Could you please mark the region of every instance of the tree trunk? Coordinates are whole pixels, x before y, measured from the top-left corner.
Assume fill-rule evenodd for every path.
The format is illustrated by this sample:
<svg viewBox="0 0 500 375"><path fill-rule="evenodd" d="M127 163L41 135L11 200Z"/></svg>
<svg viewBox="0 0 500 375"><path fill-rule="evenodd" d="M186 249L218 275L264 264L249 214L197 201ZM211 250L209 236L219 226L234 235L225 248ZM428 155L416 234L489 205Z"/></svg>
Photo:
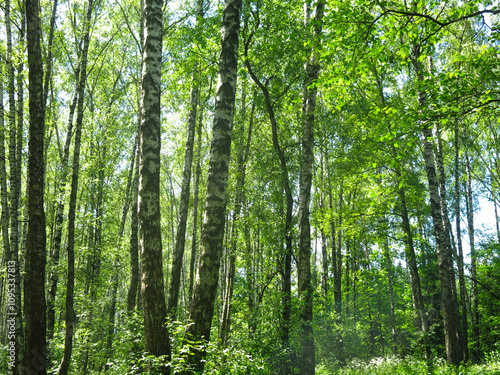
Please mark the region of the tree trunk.
<svg viewBox="0 0 500 375"><path fill-rule="evenodd" d="M1 216L1 225L3 250L2 255L2 269L10 258L9 220L8 190L7 187L7 175L5 162L6 158L5 148L4 115L3 92L4 94L3 81L4 80L0 79L0 178ZM2 275L1 280L0 291L3 297L4 285L5 280L8 284L9 280ZM12 360L9 356L9 366L15 366L16 359ZM0 61L0 77L3 73L3 61ZM2 343L5 343L4 338L2 336ZM3 307L3 298L0 302ZM6 307L6 317L7 315L8 307ZM5 56L1 56L2 60ZM9 326L13 323L9 322ZM11 264L15 266L12 262Z"/></svg>
<svg viewBox="0 0 500 375"><path fill-rule="evenodd" d="M384 257L386 262L385 266L386 266L388 281L388 287L390 299L390 304L391 308L390 312L390 316L391 332L393 344L393 352L397 353L398 350L397 343L396 326L395 311L394 284L394 269L391 255L390 251L388 226L389 224L387 218L383 218L387 229L386 230L383 248L384 252Z"/></svg>
<svg viewBox="0 0 500 375"><path fill-rule="evenodd" d="M455 120L455 133L454 137L455 151L455 210L456 222L457 244L458 253L457 262L459 276L460 298L462 314L462 330L463 337L462 346L463 358L464 362L467 362L469 358L468 343L468 325L467 302L467 293L464 270L464 257L462 244L461 221L461 213L460 204L461 200L460 181L459 156L459 131L458 120Z"/></svg>
<svg viewBox="0 0 500 375"><path fill-rule="evenodd" d="M188 304L190 309L191 304L194 282L194 276L197 258L198 240L198 220L199 192L199 188L201 172L201 159L202 137L202 130L204 106L202 106L199 118L197 132L197 147L196 166L194 186L193 197L194 195L193 204L193 223L192 238L190 262L188 295Z"/></svg>
<svg viewBox="0 0 500 375"><path fill-rule="evenodd" d="M127 311L132 312L136 304L139 281L139 254L138 231L138 194L139 172L139 151L137 148L134 158L135 163L133 170L133 176L131 188L132 205L131 206L130 241L129 245L130 263L131 270L130 283L127 295ZM139 127L136 138L137 146L139 145Z"/></svg>
<svg viewBox="0 0 500 375"><path fill-rule="evenodd" d="M187 328L187 335L196 340L210 341L210 332L218 281L218 276L224 235L228 174L236 87L239 37L240 15L242 0L226 0L223 13L222 30L222 43L219 64L219 75L214 114L213 131L207 183L207 191L202 238L202 246L190 313L190 320L194 323ZM203 372L205 350L196 350L190 361L196 370Z"/></svg>
<svg viewBox="0 0 500 375"><path fill-rule="evenodd" d="M292 259L293 251L292 247L293 239L292 229L293 209L293 198L289 176L287 163L284 152L279 142L276 117L267 86L262 83L252 70L248 56L248 49L251 42L251 37L245 43L244 51L245 57L245 64L252 79L259 88L264 96L266 107L271 124L273 146L280 162L283 188L285 192L286 209L284 226L285 246L284 263L282 273L283 277L282 290L282 318L281 331L282 347L285 352L288 352L289 348L291 317L291 289ZM285 356L282 361L282 375L289 375L291 371L290 366L290 360Z"/></svg>
<svg viewBox="0 0 500 375"><path fill-rule="evenodd" d="M299 191L298 231L298 283L300 338L302 352L301 357L301 375L315 374L315 353L313 325L313 285L311 281L311 244L310 221L310 208L312 177L312 171L314 163L314 130L317 89L316 85L320 69L318 52L322 30L323 17L325 5L324 1L320 0L317 4L315 16L312 26L312 40L313 49L309 58L305 65L306 78L304 85L302 117L302 156L300 166ZM309 27L309 17L306 13L306 27Z"/></svg>
<svg viewBox="0 0 500 375"><path fill-rule="evenodd" d="M78 82L69 108L68 126L61 161L60 172L58 182L58 193L57 206L54 225L55 227L52 245L52 250L50 254L51 264L51 270L49 278L49 289L47 303L47 322L48 338L52 340L55 322L55 301L59 277L57 268L59 263L61 242L62 242L62 234L64 211L64 204L67 180L69 175L69 170L68 165L70 148L73 131L73 120L78 98ZM79 82L79 74L80 70L78 65L75 74L76 81Z"/></svg>
<svg viewBox="0 0 500 375"><path fill-rule="evenodd" d="M17 71L17 121L15 145L15 158L14 169L11 170L11 209L10 214L11 224L10 243L11 247L10 260L16 264L14 275L15 277L15 307L16 311L22 311L22 306L21 301L22 295L21 291L22 287L22 282L20 268L19 246L21 237L19 216L21 207L20 200L22 180L22 160L23 138L24 108L24 90L23 86L24 82L23 75L24 67L23 58L20 56ZM23 328L22 314L19 314L16 320L16 350L17 354L15 374L23 374L23 368L24 333ZM24 52L25 22L24 13L21 19L21 25L19 37L20 50Z"/></svg>
<svg viewBox="0 0 500 375"><path fill-rule="evenodd" d="M44 202L44 185L45 181L44 150L45 106L43 100L43 64L40 43L41 30L40 23L40 11L38 1L26 0L27 37L29 78L29 130L28 185L28 225L24 291L25 331L26 335L25 358L24 371L33 374L46 374L47 370L46 351L46 314L45 283L40 281L45 280L46 253L46 236Z"/></svg>
<svg viewBox="0 0 500 375"><path fill-rule="evenodd" d="M332 219L330 224L331 228L332 244L332 255L334 291L334 306L337 318L337 322L340 322L342 311L342 234L342 221L343 199L343 185L341 181L339 195L339 203L338 212L339 214L338 235L336 235L337 230L334 219ZM333 212L334 207L331 186L329 192L329 200L330 210Z"/></svg>
<svg viewBox="0 0 500 375"><path fill-rule="evenodd" d="M80 155L82 128L83 123L84 101L84 96L87 73L87 59L90 36L90 26L93 4L93 0L88 0L84 29L83 46L81 58L81 68L78 86L77 117L76 121L75 142L73 154L71 189L68 216L68 233L67 256L67 279L66 302L66 310L65 319L66 323L64 353L59 369L59 375L67 375L71 360L75 319L74 304L74 291L75 275L74 268L75 256L74 252L75 240L75 231L76 209L78 186Z"/></svg>
<svg viewBox="0 0 500 375"><path fill-rule="evenodd" d="M449 242L446 246L450 247L452 251L452 259L450 273L450 278L452 285L452 291L457 302L457 328L459 344L462 352L462 361L467 362L469 357L468 348L468 343L467 330L463 331L464 325L467 326L467 311L463 309L462 311L463 317L461 317L458 308L458 301L457 290L453 258L460 262L456 247L448 212L447 203L446 177L444 168L443 151L440 126L438 122L435 125L436 153L436 162L439 181L439 187L441 202L441 207L446 241ZM465 286L465 281L462 273L462 278L460 278L461 270L458 264L459 274L459 280L462 286ZM461 294L463 291L461 288Z"/></svg>
<svg viewBox="0 0 500 375"><path fill-rule="evenodd" d="M329 273L328 250L328 245L324 228L321 225L320 231L321 235L322 253L322 269L321 282L323 295L326 303L328 296L328 286ZM320 198L319 207L320 211L324 216L325 212L325 189L326 191L324 180L325 176L324 159L324 154L325 153L321 152L320 165Z"/></svg>
<svg viewBox="0 0 500 375"><path fill-rule="evenodd" d="M449 235L447 239L443 222L441 200L439 190L439 183L436 169L432 139L432 132L428 124L422 123L422 133L423 153L430 197L431 213L437 250L439 275L441 287L441 297L443 308L443 316L445 332L445 340L448 363L458 365L462 359L461 349L459 344L458 335L458 305L456 297L456 293L453 293L453 283L451 279L453 272L453 267L452 250L450 244ZM422 85L424 81L424 74L422 64L419 60L420 56L420 46L414 45L412 48L412 63L416 73L417 84ZM418 89L418 101L420 109L423 110L427 104L427 93L421 88Z"/></svg>
<svg viewBox="0 0 500 375"><path fill-rule="evenodd" d="M253 111L250 118L246 143L244 143L244 126L241 130L241 134L238 145L237 176L233 218L231 232L231 239L229 249L230 253L229 258L229 269L227 274L225 300L223 309L222 320L219 338L222 346L226 346L230 327L230 320L231 308L234 285L237 246L239 235L240 218L242 206L245 199L245 191L244 193L246 174L246 169L249 153L251 141L253 122ZM241 110L241 115L240 123L244 124L246 117L246 82L243 82L243 88Z"/></svg>
<svg viewBox="0 0 500 375"><path fill-rule="evenodd" d="M479 304L478 299L479 291L477 283L477 256L475 246L474 219L474 212L472 184L472 174L469 155L467 151L465 156L466 160L467 181L466 192L466 209L468 225L468 230L470 247L472 288L471 292L472 298L471 309L472 313L471 320L473 344L472 350L474 358L479 361L480 357L480 348L479 309Z"/></svg>
<svg viewBox="0 0 500 375"><path fill-rule="evenodd" d="M141 259L141 295L143 308L145 335L145 350L148 355L158 356L164 356L159 369L161 373L167 374L171 371L166 365L170 358L170 349L169 336L166 326L166 307L165 303L162 252L160 207L160 180L161 114L160 102L161 94L161 78L162 32L163 28L162 15L163 0L146 0L144 6L144 44L141 89L141 107L139 183L139 194L138 211Z"/></svg>
<svg viewBox="0 0 500 375"><path fill-rule="evenodd" d="M190 108L187 126L187 138L185 148L184 166L179 207L178 223L174 247L172 265L172 275L169 287L167 306L167 313L174 321L177 314L176 310L178 305L179 291L181 280L181 271L183 263L185 244L186 227L187 223L190 194L191 171L192 167L194 143L195 139L197 110L199 102L200 90L200 76L197 63L195 63L192 79L190 98ZM197 16L195 29L199 29L203 16L203 0L198 0Z"/></svg>

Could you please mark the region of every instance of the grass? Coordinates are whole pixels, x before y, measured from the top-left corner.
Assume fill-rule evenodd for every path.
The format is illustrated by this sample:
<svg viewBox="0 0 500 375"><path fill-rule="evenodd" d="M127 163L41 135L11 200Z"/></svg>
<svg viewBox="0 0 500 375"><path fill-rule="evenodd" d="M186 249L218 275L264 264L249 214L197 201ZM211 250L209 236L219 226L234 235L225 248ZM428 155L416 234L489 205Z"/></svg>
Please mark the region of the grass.
<svg viewBox="0 0 500 375"><path fill-rule="evenodd" d="M500 375L500 352L494 352L487 356L483 363L466 365L458 368L449 365L442 359L436 359L428 366L424 360L408 357L403 359L393 356L381 358L374 358L368 361L354 360L342 368L335 364L323 364L318 366L316 370L316 375Z"/></svg>

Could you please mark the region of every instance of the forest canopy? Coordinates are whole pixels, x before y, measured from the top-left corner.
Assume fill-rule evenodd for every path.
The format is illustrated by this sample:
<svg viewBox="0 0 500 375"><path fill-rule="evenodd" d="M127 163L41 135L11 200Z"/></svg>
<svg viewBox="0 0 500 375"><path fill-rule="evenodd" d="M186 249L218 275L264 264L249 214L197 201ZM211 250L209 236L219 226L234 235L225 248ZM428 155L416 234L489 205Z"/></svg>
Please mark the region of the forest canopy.
<svg viewBox="0 0 500 375"><path fill-rule="evenodd" d="M5 0L0 6L0 237L2 249L0 280L0 373L18 374L354 374L500 373L500 59L500 5L498 1L240 0L111 0Z"/></svg>

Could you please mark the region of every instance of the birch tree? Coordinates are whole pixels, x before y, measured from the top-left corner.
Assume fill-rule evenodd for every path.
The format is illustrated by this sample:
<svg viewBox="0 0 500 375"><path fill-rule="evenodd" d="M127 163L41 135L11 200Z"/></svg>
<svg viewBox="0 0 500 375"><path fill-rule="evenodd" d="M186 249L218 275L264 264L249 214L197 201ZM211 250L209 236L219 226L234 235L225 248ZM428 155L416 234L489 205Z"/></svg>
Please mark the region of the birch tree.
<svg viewBox="0 0 500 375"><path fill-rule="evenodd" d="M141 90L140 115L141 119L140 130L140 148L138 210L141 274L141 294L143 309L145 336L145 350L150 355L164 358L160 363L159 372L166 374L171 373L166 363L170 358L170 349L169 336L166 326L166 307L165 303L162 255L160 204L160 163L161 129L160 108L161 86L162 30L163 26L162 15L163 0L145 0L144 5L144 37Z"/></svg>
<svg viewBox="0 0 500 375"><path fill-rule="evenodd" d="M219 60L219 70L214 115L207 184L204 220L202 231L202 246L192 300L189 317L193 324L188 327L186 334L194 339L206 342L210 341L210 332L219 277L220 260L224 235L227 194L228 175L232 133L232 125L234 113L236 88L240 21L240 15L242 4L242 0L226 0L223 13L221 50ZM204 358L207 353L203 350L195 349L195 354L189 358L195 370L202 372L204 367Z"/></svg>

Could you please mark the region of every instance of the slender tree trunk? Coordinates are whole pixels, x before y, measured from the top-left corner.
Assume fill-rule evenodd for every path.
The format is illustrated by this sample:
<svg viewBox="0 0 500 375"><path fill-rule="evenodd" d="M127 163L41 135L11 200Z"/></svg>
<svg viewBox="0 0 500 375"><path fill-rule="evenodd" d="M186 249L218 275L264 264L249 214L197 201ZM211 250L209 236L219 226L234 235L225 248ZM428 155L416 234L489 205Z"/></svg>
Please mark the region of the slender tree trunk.
<svg viewBox="0 0 500 375"><path fill-rule="evenodd" d="M345 270L345 313L346 317L351 317L350 307L351 291L351 261L352 263L351 242L347 238L345 241Z"/></svg>
<svg viewBox="0 0 500 375"><path fill-rule="evenodd" d="M479 345L480 341L479 316L479 307L478 296L479 292L477 282L477 256L475 246L474 217L474 212L472 182L472 174L469 155L466 151L465 159L466 159L467 182L466 191L466 208L471 258L471 267L472 289L471 293L472 297L471 309L472 313L471 319L473 348L472 350L474 358L478 361L480 358L480 352Z"/></svg>
<svg viewBox="0 0 500 375"><path fill-rule="evenodd" d="M29 130L28 185L28 226L24 289L25 333L25 362L24 371L33 374L46 374L47 369L46 355L47 351L46 338L46 314L45 283L40 281L45 279L46 253L46 236L44 202L44 187L45 179L44 150L45 106L43 100L43 65L40 42L41 29L40 24L40 11L38 1L26 0L27 37L29 78L29 111L30 115Z"/></svg>
<svg viewBox="0 0 500 375"><path fill-rule="evenodd" d="M193 69L190 99L190 108L187 126L187 138L185 148L184 166L179 207L178 223L174 247L172 265L172 275L168 293L167 308L167 313L174 321L177 314L176 310L178 303L181 278L181 271L183 263L185 244L186 229L188 214L190 191L191 174L196 127L196 119L200 93L199 70L197 62ZM195 28L198 29L203 18L203 0L198 0L197 19Z"/></svg>
<svg viewBox="0 0 500 375"><path fill-rule="evenodd" d="M393 344L393 352L397 353L398 349L397 342L396 328L395 309L394 284L394 269L391 255L390 250L389 239L388 226L389 224L387 218L384 218L385 224L387 227L383 247L384 253L384 257L386 262L385 266L386 266L388 281L388 286L390 301L391 310L390 311L390 316L391 332Z"/></svg>
<svg viewBox="0 0 500 375"><path fill-rule="evenodd" d="M138 218L138 200L139 178L140 148L139 150L140 138L141 117L139 114L138 119L137 133L136 135L137 149L135 162L134 175L132 185L132 201L131 212L130 235L129 248L131 273L130 278L130 283L127 295L127 310L130 314L133 311L136 304L142 304L141 298L137 298L140 293L139 276L139 248L138 233L139 229ZM143 12L144 8L144 0L140 0L140 6L141 18L140 25L140 40L139 49L142 49L144 44L144 28L143 26L144 16ZM138 104L138 109L141 106L139 97Z"/></svg>
<svg viewBox="0 0 500 375"><path fill-rule="evenodd" d="M53 43L55 31L55 25L57 13L58 0L54 0L53 3L50 24L49 36L48 40L47 49L46 64L44 86L44 91L43 98L45 105L47 102L49 91L49 87L52 80L52 67Z"/></svg>
<svg viewBox="0 0 500 375"><path fill-rule="evenodd" d="M449 242L446 246L450 247L453 252L450 273L450 278L452 285L452 291L457 302L457 327L459 344L462 352L462 361L467 362L469 357L468 348L468 343L467 330L463 331L464 325L467 325L467 310L462 310L463 317L461 317L458 307L458 301L457 290L453 258L454 258L459 262L459 256L457 252L455 241L453 234L448 212L446 181L446 177L444 167L443 149L440 125L436 122L435 126L436 154L436 163L439 181L439 187L441 202L441 207L446 241ZM465 280L462 274L463 266L461 270L458 263L459 279L460 285L465 286ZM463 278L460 278L461 273Z"/></svg>
<svg viewBox="0 0 500 375"><path fill-rule="evenodd" d="M397 190L401 206L401 210L400 214L402 222L403 236L403 242L405 246L405 255L409 270L410 276L410 282L412 294L412 299L415 316L417 317L416 324L421 330L423 334L423 343L426 353L427 360L431 359L431 352L428 340L428 320L421 288L420 278L418 268L409 216L406 199L406 191L403 182ZM382 80L377 71L377 82L379 89L379 93L383 107L386 107L386 103L383 89L384 89ZM398 164L395 168L395 174L398 181L402 181L403 177L401 166ZM395 160L398 160L398 149L392 144L392 155ZM388 130L392 132L390 125Z"/></svg>
<svg viewBox="0 0 500 375"><path fill-rule="evenodd" d="M134 179L138 145L139 139L139 132L137 131L131 157L129 173L128 172L125 194L125 198L122 210L122 213L119 230L118 231L117 248L121 250L124 231L125 229L125 225L131 201L130 196L136 196L136 190L132 191L132 187L134 183ZM115 259L114 269L114 274L112 279L111 294L111 301L109 315L109 322L107 336L107 343L106 345L109 352L109 358L113 355L112 351L115 326L116 304L118 291L119 269L120 257L117 255ZM127 307L128 311L132 311L135 304L135 294L134 295L131 309L128 309L129 305L129 299L127 294ZM135 293L137 291L137 283L134 290Z"/></svg>
<svg viewBox="0 0 500 375"><path fill-rule="evenodd" d="M194 323L187 328L187 335L197 340L209 341L211 325L214 309L218 280L222 242L224 237L225 215L227 199L227 187L229 163L236 88L239 36L241 0L226 0L223 13L222 30L222 43L219 64L219 78L214 113L213 131L207 183L207 193L202 236L202 247L190 313L190 320ZM207 353L203 350L196 350L190 361L197 371L203 371L204 363L203 359Z"/></svg>
<svg viewBox="0 0 500 375"><path fill-rule="evenodd" d="M193 225L191 249L189 277L188 298L189 309L190 308L192 297L194 282L194 276L197 258L198 240L198 226L199 188L201 172L201 159L202 137L203 114L204 110L204 105L201 109L198 123L197 134L197 145L196 166L194 186L193 197L194 195L193 204Z"/></svg>
<svg viewBox="0 0 500 375"><path fill-rule="evenodd" d="M410 273L410 282L411 286L413 303L416 316L418 317L418 323L423 333L427 359L430 359L430 348L428 342L428 321L424 302L421 289L420 277L417 264L417 260L414 246L413 237L408 212L406 200L406 192L403 185L398 190L401 206L401 215L403 231L403 241L405 245L405 253L406 259ZM397 168L396 172L398 179L401 178L401 172L400 168Z"/></svg>
<svg viewBox="0 0 500 375"><path fill-rule="evenodd" d="M253 120L253 111L249 123L246 145L244 142L244 129L242 129L238 145L237 176L236 188L233 218L231 232L229 264L229 269L227 274L225 300L223 309L222 320L219 338L222 346L226 346L230 327L231 306L234 287L234 281L236 265L236 256L239 233L240 220L241 210L245 200L245 192L244 192L246 176L246 167L249 155L252 134ZM246 118L246 82L243 82L243 88L240 121L243 125Z"/></svg>
<svg viewBox="0 0 500 375"><path fill-rule="evenodd" d="M454 137L455 151L455 208L456 223L457 243L458 254L457 261L459 276L460 298L462 314L462 331L464 339L462 343L463 359L466 363L469 359L468 344L468 326L467 293L464 270L464 257L462 244L461 221L461 213L460 204L461 200L460 179L459 156L459 131L458 120L455 120L455 133Z"/></svg>
<svg viewBox="0 0 500 375"><path fill-rule="evenodd" d="M281 331L282 347L284 351L288 351L289 347L291 318L291 293L292 257L293 251L292 247L293 239L292 230L293 208L293 197L289 177L287 161L283 150L279 142L276 117L267 86L263 84L253 72L248 56L248 51L251 40L251 36L245 43L244 49L245 59L245 64L252 79L259 88L264 96L266 107L271 124L273 146L279 159L282 178L282 182L285 193L286 208L284 228L285 242L284 264L282 273L283 277L282 290L282 306L283 304ZM282 375L288 375L291 373L290 360L285 356L282 361Z"/></svg>
<svg viewBox="0 0 500 375"><path fill-rule="evenodd" d="M130 283L127 296L127 309L129 312L133 312L137 299L137 295L139 284L139 261L138 222L138 195L139 173L139 153L136 154L136 165L134 169L134 174L132 188L132 198L130 231L130 243L129 245L130 261L131 270Z"/></svg>
<svg viewBox="0 0 500 375"><path fill-rule="evenodd" d="M72 135L73 133L73 120L78 98L78 83L77 83L73 97L69 107L68 127L60 165L60 172L58 184L58 193L57 206L54 224L55 228L53 237L52 250L50 254L51 266L51 270L49 278L49 289L47 301L47 320L48 338L52 340L55 322L55 300L57 291L59 276L57 268L59 263L63 224L64 210L64 204L67 180L69 175L69 155ZM79 65L75 74L76 81L79 82Z"/></svg>
<svg viewBox="0 0 500 375"><path fill-rule="evenodd" d="M422 132L423 154L430 196L431 212L437 249L439 275L441 287L441 298L443 306L443 316L445 332L445 340L448 363L458 365L462 358L462 352L458 338L458 305L456 295L453 291L453 284L451 278L453 271L453 267L452 250L444 228L438 177L436 172L436 168L432 141L432 131L427 123L422 123ZM412 61L416 74L417 85L422 85L424 81L424 74L422 64L419 60L420 56L420 46L414 45L412 48ZM418 99L419 107L423 110L427 104L427 93L421 88L418 89Z"/></svg>
<svg viewBox="0 0 500 375"><path fill-rule="evenodd" d="M301 357L301 375L315 374L315 352L313 326L313 285L311 281L311 252L310 207L312 179L312 173L314 162L314 130L317 89L316 85L320 69L318 51L322 30L323 17L325 5L324 1L320 0L317 4L315 17L312 26L313 49L310 57L305 66L306 79L304 83L304 91L302 115L302 156L300 166L299 191L299 202L298 221L299 225L298 244L298 282L300 339L302 352ZM309 18L306 14L306 25L309 26Z"/></svg>
<svg viewBox="0 0 500 375"><path fill-rule="evenodd" d="M65 319L66 323L64 353L59 369L59 375L67 375L71 361L75 318L74 305L74 293L75 273L74 269L75 257L74 251L75 243L75 231L76 209L78 186L81 141L84 109L84 96L87 73L87 59L90 36L90 25L92 14L93 0L88 0L84 29L83 46L81 58L81 68L78 89L77 116L76 121L75 142L73 154L71 189L68 216L68 233L67 256L67 275L66 308Z"/></svg>
<svg viewBox="0 0 500 375"><path fill-rule="evenodd" d="M139 193L138 212L141 253L141 294L143 309L145 333L145 352L156 357L164 356L159 369L161 373L168 374L171 370L165 365L170 359L170 349L169 336L166 326L166 309L164 293L164 285L162 253L160 206L160 184L161 110L160 105L161 87L162 32L163 28L162 13L163 0L146 0L144 6L144 43L141 90L140 160L139 169Z"/></svg>
<svg viewBox="0 0 500 375"><path fill-rule="evenodd" d="M15 141L14 153L9 156L14 157L14 163L11 162L11 179L11 208L10 215L11 223L10 242L11 248L9 260L14 262L17 266L14 268L15 284L15 307L16 311L22 311L21 302L22 294L21 266L19 252L19 248L21 236L19 216L21 207L20 200L22 180L22 160L23 138L24 108L24 79L23 75L24 69L23 57L21 55L17 68L17 124L15 132L16 137ZM24 336L22 313L16 317L16 333L15 337L16 347L16 366L14 370L14 374L23 374L23 368ZM25 24L24 9L23 11L19 39L20 50L24 52Z"/></svg>
<svg viewBox="0 0 500 375"><path fill-rule="evenodd" d="M322 271L321 280L322 290L325 300L327 302L329 285L328 286L329 273L328 250L328 245L324 228L322 226L320 230L321 235L322 253ZM325 153L321 152L320 165L320 197L319 208L323 215L325 212L325 184L324 180L325 176L324 159L324 154Z"/></svg>
<svg viewBox="0 0 500 375"><path fill-rule="evenodd" d="M3 80L0 79L0 174L1 220L2 242L3 247L2 258L2 269L10 258L9 218L8 192L7 185L7 176L5 160L6 160L5 146L4 115L3 92L4 94ZM2 274L0 291L3 298L4 284L5 279L9 284L8 278L6 280ZM3 61L0 60L0 77L3 75ZM5 338L2 334L2 343L5 343ZM2 307L3 305L3 299L0 301ZM7 316L7 306L5 311ZM10 358L8 362L12 363ZM0 57L3 60L4 56ZM14 366L15 364L15 358L14 360Z"/></svg>
<svg viewBox="0 0 500 375"><path fill-rule="evenodd" d="M247 304L249 313L248 324L248 328L249 338L252 339L256 331L257 324L256 313L256 307L255 274L255 258L253 249L251 241L250 225L246 222L243 230L246 250L245 257L245 271L246 279Z"/></svg>
<svg viewBox="0 0 500 375"><path fill-rule="evenodd" d="M343 185L341 181L339 195L339 201L338 214L339 212L338 235L334 219L331 220L332 250L332 257L334 285L334 306L337 318L337 322L340 322L342 311L342 234L342 221L343 199ZM330 211L334 209L332 193L332 190L330 186L329 193L329 199Z"/></svg>

